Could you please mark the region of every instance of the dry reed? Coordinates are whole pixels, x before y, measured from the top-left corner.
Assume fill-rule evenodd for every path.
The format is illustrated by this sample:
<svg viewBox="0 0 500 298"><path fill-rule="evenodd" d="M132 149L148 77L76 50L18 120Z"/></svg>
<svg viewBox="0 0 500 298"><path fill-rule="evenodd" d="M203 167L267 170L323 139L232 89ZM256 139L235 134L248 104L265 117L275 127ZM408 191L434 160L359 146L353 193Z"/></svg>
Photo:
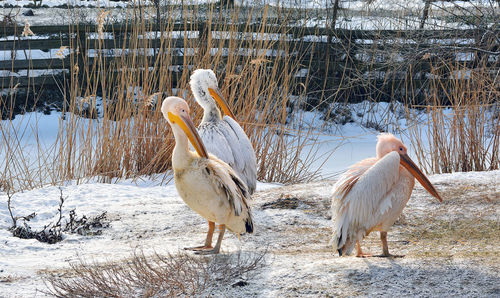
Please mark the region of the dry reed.
<svg viewBox="0 0 500 298"><path fill-rule="evenodd" d="M409 115L410 119L415 119L409 130L418 160L427 172L438 173L444 173L460 171L477 171L494 170L500 168L500 123L498 98L500 98L500 93L497 86L496 78L492 77L489 69L485 67L478 67L474 69L467 68L464 64L456 63L455 65L447 64L456 79L446 82L438 74L431 79L432 88L429 93L425 112L427 117L425 126L418 123L419 116L413 111L413 115Z"/></svg>
<svg viewBox="0 0 500 298"><path fill-rule="evenodd" d="M283 24L262 22L256 30L251 30L252 18L242 19L237 10L223 18L216 14L215 5L208 5L208 12L190 14L183 19L184 25L203 27L180 29L173 9L158 21L147 12L148 8L133 6L128 13L130 18L126 23L116 26L121 28L120 32L106 23L108 12L100 11L94 33L81 25L70 25L72 37L69 47L70 72L66 74L61 90L65 97L58 136L53 144L40 146L36 154L37 164L7 164L4 173L15 172L9 179L25 179L32 182L16 181L19 188L30 188L37 185L96 176L107 183L115 178L128 178L164 172L170 168L170 156L174 143L173 137L159 110L163 95L180 95L188 100L193 110L195 121L199 121L202 111L192 99L188 84L191 71L197 68L213 68L219 79L219 84L238 120L249 136L258 155L258 180L291 183L309 180L315 175L310 162L301 161L301 154L311 149L314 140L303 136L308 130L291 131L286 129L291 90L299 63L292 60L291 52L283 38L268 38L269 34L284 33ZM21 163L30 163L20 148L22 144L8 128L1 126L6 141L2 147L5 153ZM199 37L191 38L192 31L201 33ZM266 19L267 8L260 11ZM212 30L205 30L203 26L213 26ZM309 161L315 154L309 153ZM272 61L267 55L273 53Z"/></svg>
<svg viewBox="0 0 500 298"><path fill-rule="evenodd" d="M480 61L474 66L451 59L464 52L463 48L450 49L418 34L409 38L374 33L371 43L364 43L364 36L354 40L345 35L329 36L333 44L308 42L299 28L292 32L286 25L293 10L278 10L271 14L269 7L246 9L243 14L238 7L222 12L216 5L182 6L181 12L174 6L162 6L160 18L154 8L131 6L127 12L128 18L123 24L115 25L106 24L110 14L102 10L94 27L70 24L72 38L68 48L70 68L60 88L65 97L57 140L51 144L37 143L35 152L25 153L21 124L2 123L0 149L6 157L3 167L3 178L24 189L47 183L97 176L104 181L165 172L170 168L170 153L174 144L171 133L158 110L163 95L179 95L187 99L193 109L196 122L200 120L201 110L192 99L188 82L192 70L198 68L213 68L218 77L220 86L255 148L258 160L258 176L259 180L292 183L306 181L315 177L316 169L310 167L316 159L317 141L308 125L300 123L291 128L287 121L294 118L301 122L297 109L319 110L326 119L340 111L333 103L350 100L389 101L398 100L410 107L429 106L429 125L421 126L409 112L410 127L406 134L411 136L420 163L430 172L495 169L499 167L498 73L486 56L494 57L495 38L482 38L475 53ZM2 97L2 114L4 118L12 118L16 92ZM367 119L372 127L383 130L392 119ZM452 44L460 44L460 36L443 35L441 39ZM324 53L338 64L323 63ZM451 74L465 74L469 76L449 80ZM453 108L453 117L443 108L444 104ZM408 23L408 19L398 16L401 24ZM251 15L262 15L257 23ZM307 75L296 76L305 70ZM302 21L307 19L305 12Z"/></svg>

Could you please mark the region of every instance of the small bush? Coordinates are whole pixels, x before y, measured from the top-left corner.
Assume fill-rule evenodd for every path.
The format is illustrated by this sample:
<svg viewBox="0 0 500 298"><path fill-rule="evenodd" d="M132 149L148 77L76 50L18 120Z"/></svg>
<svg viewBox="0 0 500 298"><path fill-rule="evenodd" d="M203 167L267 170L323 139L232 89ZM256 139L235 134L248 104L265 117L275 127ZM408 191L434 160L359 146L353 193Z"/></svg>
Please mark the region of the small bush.
<svg viewBox="0 0 500 298"><path fill-rule="evenodd" d="M249 280L261 268L265 265L265 251L260 253L239 253L232 255L219 255L208 257L199 257L181 253L176 255L170 254L165 256L155 255L147 258L143 253L133 255L132 259L103 263L88 263L84 261L71 265L66 275L59 272L47 272L43 277L45 282L49 289L47 293L59 297L134 297L139 296L146 297L159 296L163 297L203 295L216 287L224 287L232 284L241 285L237 279L243 278Z"/></svg>

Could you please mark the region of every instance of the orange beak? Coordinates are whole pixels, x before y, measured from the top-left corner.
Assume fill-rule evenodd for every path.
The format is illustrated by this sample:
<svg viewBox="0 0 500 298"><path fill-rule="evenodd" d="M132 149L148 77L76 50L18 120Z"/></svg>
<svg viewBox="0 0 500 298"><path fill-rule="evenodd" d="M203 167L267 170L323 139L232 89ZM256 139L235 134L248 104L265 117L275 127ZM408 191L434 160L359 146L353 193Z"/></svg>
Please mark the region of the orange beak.
<svg viewBox="0 0 500 298"><path fill-rule="evenodd" d="M190 117L180 116L175 114L171 112L168 112L168 117L171 123L179 125L186 135L200 157L209 158L205 147Z"/></svg>
<svg viewBox="0 0 500 298"><path fill-rule="evenodd" d="M442 199L434 187L428 179L410 158L407 154L400 154L400 164L404 166L421 184L429 193L435 197L442 203Z"/></svg>
<svg viewBox="0 0 500 298"><path fill-rule="evenodd" d="M236 120L235 116L234 115L229 108L227 102L223 96L218 88L214 89L210 88L208 88L208 90L210 94L216 101L222 109L225 115L227 115Z"/></svg>

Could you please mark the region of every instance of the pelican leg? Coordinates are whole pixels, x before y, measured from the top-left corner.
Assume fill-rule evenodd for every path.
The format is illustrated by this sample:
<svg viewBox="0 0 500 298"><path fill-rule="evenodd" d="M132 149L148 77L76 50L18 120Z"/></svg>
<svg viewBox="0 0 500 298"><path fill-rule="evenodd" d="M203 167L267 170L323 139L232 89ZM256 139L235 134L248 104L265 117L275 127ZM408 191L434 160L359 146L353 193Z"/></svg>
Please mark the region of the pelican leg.
<svg viewBox="0 0 500 298"><path fill-rule="evenodd" d="M356 257L371 257L372 255L368 253L363 253L361 248L360 241L358 241L356 242L357 248L357 252Z"/></svg>
<svg viewBox="0 0 500 298"><path fill-rule="evenodd" d="M186 250L200 251L201 250L208 250L212 249L212 241L213 235L215 228L215 223L210 221L208 222L209 228L205 242L205 244L201 246L184 248Z"/></svg>
<svg viewBox="0 0 500 298"><path fill-rule="evenodd" d="M382 243L383 248L383 252L381 256L380 254L380 257L404 257L404 255L393 255L389 253L387 241L387 232L385 231L380 231L380 236Z"/></svg>
<svg viewBox="0 0 500 298"><path fill-rule="evenodd" d="M221 243L224 236L225 230L226 229L224 224L220 224L222 225L219 225L219 235L217 241L217 242L214 248L209 250L200 250L195 252L195 254L205 255L212 254L218 254L220 251Z"/></svg>

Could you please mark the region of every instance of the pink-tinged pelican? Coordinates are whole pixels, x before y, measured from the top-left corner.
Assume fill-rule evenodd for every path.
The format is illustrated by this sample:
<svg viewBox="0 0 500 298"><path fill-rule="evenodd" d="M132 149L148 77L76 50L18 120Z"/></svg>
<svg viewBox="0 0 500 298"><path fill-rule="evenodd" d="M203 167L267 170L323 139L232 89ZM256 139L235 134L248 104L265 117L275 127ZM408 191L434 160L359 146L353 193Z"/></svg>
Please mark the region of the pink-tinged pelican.
<svg viewBox="0 0 500 298"><path fill-rule="evenodd" d="M239 176L247 185L250 194L254 193L256 186L256 156L252 145L248 137L240 126L235 120L236 118L229 108L225 99L218 88L218 81L213 71L209 69L196 69L190 77L190 84L194 97L197 102L204 110L204 114L198 129L201 138L205 144L208 151L216 156L231 166ZM220 111L217 107L216 102L217 102L226 116L222 117Z"/></svg>
<svg viewBox="0 0 500 298"><path fill-rule="evenodd" d="M335 185L332 201L333 236L332 241L333 246L338 251L340 256L350 254L356 242L357 245L357 257L371 256L362 252L360 244L363 238L373 231L380 231L380 236L383 248L382 256L391 257L387 244L387 232L397 219L410 198L416 178L429 193L441 201L441 197L427 178L417 167L408 155L406 146L392 134L385 133L379 135L376 150L376 158L369 158L361 161L351 166Z"/></svg>
<svg viewBox="0 0 500 298"><path fill-rule="evenodd" d="M253 232L253 223L250 209L247 202L250 197L246 186L230 166L213 155L207 153L206 149L191 120L189 107L185 101L178 97L168 97L163 102L161 110L172 129L176 142L172 155L172 165L174 172L175 185L181 197L188 206L207 220L209 224L208 234L204 245L187 249L195 250L199 254L214 254L219 253L226 226L230 231L240 234ZM215 223L219 224L220 231L216 245L212 248L212 237L215 227ZM190 151L188 141L192 144L196 152Z"/></svg>

